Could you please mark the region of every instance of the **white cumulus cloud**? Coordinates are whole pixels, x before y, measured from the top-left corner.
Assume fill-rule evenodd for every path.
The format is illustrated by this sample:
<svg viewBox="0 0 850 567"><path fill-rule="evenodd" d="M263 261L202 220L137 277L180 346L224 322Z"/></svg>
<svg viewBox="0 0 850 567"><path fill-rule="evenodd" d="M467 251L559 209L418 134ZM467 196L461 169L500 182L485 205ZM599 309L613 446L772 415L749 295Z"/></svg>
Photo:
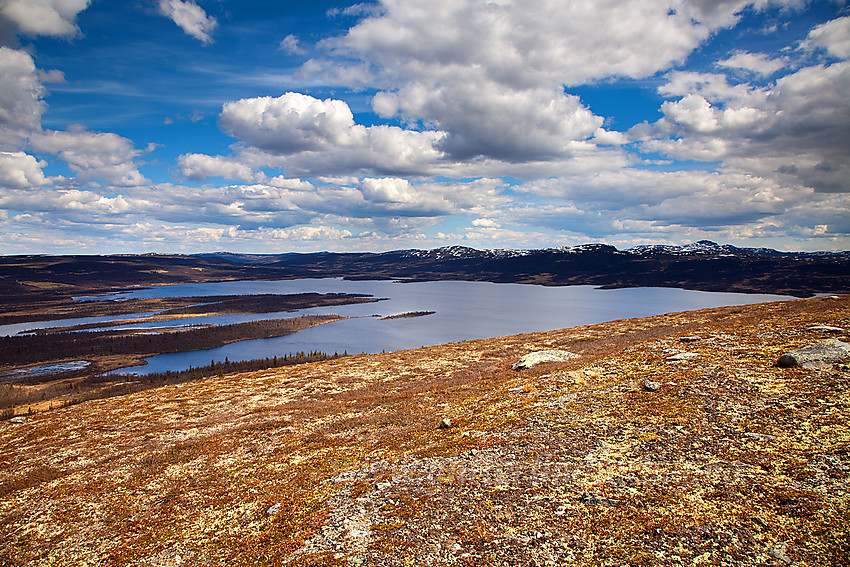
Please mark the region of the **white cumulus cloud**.
<svg viewBox="0 0 850 567"><path fill-rule="evenodd" d="M699 94L689 93L678 101L663 103L665 117L657 123L659 138L646 144L649 149L659 150L679 159L723 160L725 168L773 178L785 183L796 183L825 192L850 192L850 100L846 95L850 86L850 62L843 61L829 65L818 65L806 67L778 79L774 85L764 90L740 88L727 90L725 95L716 94L710 102ZM664 131L672 134L670 139L662 139Z"/></svg>
<svg viewBox="0 0 850 567"><path fill-rule="evenodd" d="M92 132L79 127L74 127L66 131L46 131L31 138L31 142L36 149L59 156L76 174L76 178L81 181L103 181L111 185L124 186L137 186L149 183L139 171L133 160L143 152L134 148L132 141L113 133Z"/></svg>
<svg viewBox="0 0 850 567"><path fill-rule="evenodd" d="M292 54L302 54L306 51L299 45L299 41L298 37L293 34L289 34L282 40L279 45L279 49L285 52Z"/></svg>
<svg viewBox="0 0 850 567"><path fill-rule="evenodd" d="M569 230L597 237L611 237L628 231L648 233L657 230L693 231L771 222L777 225L788 223L784 216L796 208L825 198L814 194L812 190L778 185L771 179L752 175L698 171L663 172L633 169L602 171L590 176L577 176L533 181L514 188L546 199L546 203L538 207L514 206L505 212L506 217L530 225ZM845 202L840 208L846 212L848 207Z"/></svg>
<svg viewBox="0 0 850 567"><path fill-rule="evenodd" d="M206 13L198 4L191 0L159 0L159 9L161 14L169 18L186 33L206 44L214 42L211 35L217 26L217 21Z"/></svg>
<svg viewBox="0 0 850 567"><path fill-rule="evenodd" d="M220 177L230 180L238 180L253 181L262 179L264 176L249 165L234 159L220 156L212 156L201 154L185 154L178 157L178 166L183 176L193 181L203 181L210 177Z"/></svg>
<svg viewBox="0 0 850 567"><path fill-rule="evenodd" d="M398 127L385 125L365 126L356 123L350 108L344 101L332 99L319 99L299 93L290 92L277 97L261 97L237 100L224 105L218 122L224 131L250 145L237 158L242 162L256 168L264 166L286 167L287 171L299 176L317 176L380 173L420 173L430 171L442 160L442 153L437 147L443 136L442 132L406 130Z"/></svg>
<svg viewBox="0 0 850 567"><path fill-rule="evenodd" d="M570 142L590 138L602 124L603 119L594 115L582 105L577 97L565 94L562 89L504 89L471 72L467 78L448 85L435 86L424 83L413 83L391 93L380 93L375 97L374 106L379 114L388 117L398 114L414 122L423 117L448 134L438 147L458 159L467 159L480 155L508 161L545 158L563 154Z"/></svg>
<svg viewBox="0 0 850 567"><path fill-rule="evenodd" d="M817 46L825 49L833 56L844 59L850 58L850 16L845 16L831 21L816 27L809 33L808 38L811 43Z"/></svg>
<svg viewBox="0 0 850 567"><path fill-rule="evenodd" d="M719 66L734 69L742 69L759 75L766 76L771 75L782 69L787 65L787 61L782 58L773 58L767 55L759 53L742 52L736 53L730 57L717 63Z"/></svg>
<svg viewBox="0 0 850 567"><path fill-rule="evenodd" d="M79 32L75 22L77 14L88 7L90 0L0 0L0 19L10 22L22 33L26 35L73 36Z"/></svg>
<svg viewBox="0 0 850 567"><path fill-rule="evenodd" d="M322 74L329 80L355 86L381 85L372 105L381 117L396 117L446 133L439 147L456 159L479 157L506 160L550 159L568 154L572 143L590 139L603 122L564 91L565 87L613 77L644 78L683 60L716 30L736 24L744 7L751 5L758 9L769 4L799 6L798 0L748 2L744 0L650 0L628 3L617 0L536 0L489 2L481 0L436 0L425 3L414 0L382 0L381 11L360 21L343 36L324 42L330 58L308 62L304 71Z"/></svg>
<svg viewBox="0 0 850 567"><path fill-rule="evenodd" d="M303 226L290 229L278 229L273 231L272 235L276 238L288 240L315 241L338 240L352 237L352 233L346 229L341 230L333 227L321 226Z"/></svg>
<svg viewBox="0 0 850 567"><path fill-rule="evenodd" d="M306 191L315 189L315 186L310 182L305 180L294 178L286 178L283 176L277 176L269 180L268 184L273 187L298 191Z"/></svg>
<svg viewBox="0 0 850 567"><path fill-rule="evenodd" d="M219 122L225 131L236 137L247 141L258 148L280 153L291 153L307 150L315 150L335 146L343 146L355 143L366 134L362 128L356 128L352 112L344 101L329 99L321 100L299 93L289 92L279 97L262 97L238 100L224 104Z"/></svg>
<svg viewBox="0 0 850 567"><path fill-rule="evenodd" d="M0 149L18 149L18 145L31 133L41 130L41 117L46 108L42 98L45 93L32 57L25 52L5 47L0 47L0 107Z"/></svg>
<svg viewBox="0 0 850 567"><path fill-rule="evenodd" d="M479 218L475 219L471 222L472 226L484 228L498 228L501 226L497 222L489 218Z"/></svg>
<svg viewBox="0 0 850 567"><path fill-rule="evenodd" d="M46 183L42 168L47 165L47 163L23 152L0 152L0 188L19 188L38 187Z"/></svg>
<svg viewBox="0 0 850 567"><path fill-rule="evenodd" d="M362 180L358 188L367 200L378 202L396 203L409 202L413 201L415 198L411 191L411 184L407 179L399 178L367 178Z"/></svg>

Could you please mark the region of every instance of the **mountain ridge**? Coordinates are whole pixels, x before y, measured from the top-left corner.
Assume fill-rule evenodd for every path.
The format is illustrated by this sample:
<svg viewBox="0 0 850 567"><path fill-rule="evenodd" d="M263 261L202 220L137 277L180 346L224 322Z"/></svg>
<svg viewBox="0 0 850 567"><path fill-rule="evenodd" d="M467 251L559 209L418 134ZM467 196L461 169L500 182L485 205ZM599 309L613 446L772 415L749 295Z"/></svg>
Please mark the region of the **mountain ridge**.
<svg viewBox="0 0 850 567"><path fill-rule="evenodd" d="M458 245L452 245L430 249L402 249L383 252L340 252L322 251L318 252L258 253L242 253L225 251L191 254L191 256L254 259L261 261L276 257L310 256L315 255L361 255L386 256L407 255L414 257L450 257L459 258L521 256L544 252L572 254L605 250L626 254L699 254L703 255L724 253L769 256L832 257L850 257L850 251L804 251L792 252L763 247L739 247L727 244L722 245L709 240L702 240L685 245L665 245L657 244L639 245L621 250L611 245L599 243L588 243L579 245L534 249L512 249L508 248L482 249Z"/></svg>
<svg viewBox="0 0 850 567"><path fill-rule="evenodd" d="M806 297L821 293L843 293L850 287L850 252L783 252L762 248L742 248L706 241L680 246L656 245L641 246L621 251L607 244L586 244L578 246L530 250L495 249L486 251L457 245L427 250L408 249L384 252L327 252L271 254L207 253L194 255L0 256L0 294L7 301L30 301L35 296L46 298L114 291L130 287L247 279L345 278L352 279L392 279L409 281L460 280L549 285L592 285L606 288L629 287L672 287L698 290L779 294Z"/></svg>

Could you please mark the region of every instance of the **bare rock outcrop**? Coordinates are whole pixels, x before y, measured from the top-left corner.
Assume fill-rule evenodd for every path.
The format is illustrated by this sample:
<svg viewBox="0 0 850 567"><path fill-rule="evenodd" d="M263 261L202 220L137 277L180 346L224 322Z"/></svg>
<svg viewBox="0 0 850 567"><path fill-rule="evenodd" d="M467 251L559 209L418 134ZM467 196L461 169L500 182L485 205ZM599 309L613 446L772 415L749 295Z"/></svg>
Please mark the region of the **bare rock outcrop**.
<svg viewBox="0 0 850 567"><path fill-rule="evenodd" d="M802 366L808 368L824 367L850 360L850 344L834 339L826 339L782 354L776 364L780 367L789 367Z"/></svg>
<svg viewBox="0 0 850 567"><path fill-rule="evenodd" d="M545 350L533 352L523 356L515 363L511 366L515 370L520 370L530 368L538 364L549 362L561 362L581 357L579 355L563 350Z"/></svg>

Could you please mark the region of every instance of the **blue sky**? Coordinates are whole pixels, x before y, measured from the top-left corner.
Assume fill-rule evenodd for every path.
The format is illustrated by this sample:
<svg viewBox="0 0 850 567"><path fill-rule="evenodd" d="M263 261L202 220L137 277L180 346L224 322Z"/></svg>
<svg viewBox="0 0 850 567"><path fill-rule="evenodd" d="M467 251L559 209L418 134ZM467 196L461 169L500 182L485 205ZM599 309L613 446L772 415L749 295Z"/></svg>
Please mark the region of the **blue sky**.
<svg viewBox="0 0 850 567"><path fill-rule="evenodd" d="M845 1L763 0L575 0L388 0L362 3L229 0L0 0L0 253L268 252L426 248L457 244L483 248L538 248L604 242L623 248L646 243L683 244L701 239L790 250L847 250L850 238L850 10Z"/></svg>

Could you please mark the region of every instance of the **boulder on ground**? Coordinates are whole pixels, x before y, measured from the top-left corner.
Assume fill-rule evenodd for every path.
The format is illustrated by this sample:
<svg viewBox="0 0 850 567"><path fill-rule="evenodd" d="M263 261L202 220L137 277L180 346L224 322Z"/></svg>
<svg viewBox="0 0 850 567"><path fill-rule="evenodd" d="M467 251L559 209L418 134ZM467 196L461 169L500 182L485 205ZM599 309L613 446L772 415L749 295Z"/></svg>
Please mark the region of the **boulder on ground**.
<svg viewBox="0 0 850 567"><path fill-rule="evenodd" d="M787 556L787 542L782 541L778 542L772 546L768 554L772 558L777 560L785 564L790 564L794 561Z"/></svg>
<svg viewBox="0 0 850 567"><path fill-rule="evenodd" d="M780 367L789 367L802 366L808 368L824 367L850 360L850 345L836 339L826 339L782 354L776 364Z"/></svg>
<svg viewBox="0 0 850 567"><path fill-rule="evenodd" d="M561 362L580 357L581 356L564 350L547 350L543 351L538 351L530 353L524 356L511 366L515 370L520 370L528 368L541 363L550 362Z"/></svg>

